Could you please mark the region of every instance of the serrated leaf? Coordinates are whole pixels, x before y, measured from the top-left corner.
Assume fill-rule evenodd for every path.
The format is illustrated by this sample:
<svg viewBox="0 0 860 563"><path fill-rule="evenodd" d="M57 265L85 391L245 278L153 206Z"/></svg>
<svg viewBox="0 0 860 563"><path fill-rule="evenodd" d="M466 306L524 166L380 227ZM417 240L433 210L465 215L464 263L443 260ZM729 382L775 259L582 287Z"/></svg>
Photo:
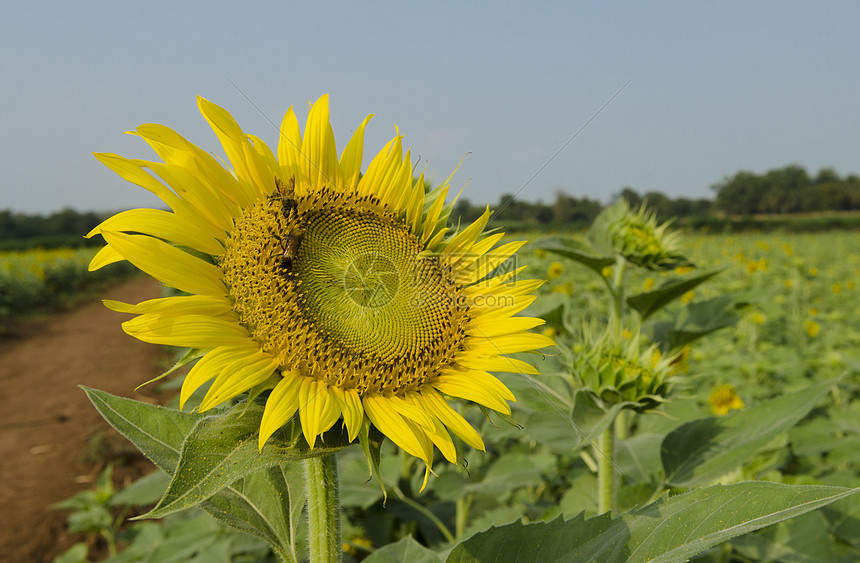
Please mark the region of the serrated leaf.
<svg viewBox="0 0 860 563"><path fill-rule="evenodd" d="M435 552L421 545L410 536L406 536L400 540L376 550L371 555L364 559L364 563L399 563L403 562L418 563L442 563L443 559Z"/></svg>
<svg viewBox="0 0 860 563"><path fill-rule="evenodd" d="M226 411L201 418L189 433L182 445L179 462L170 484L163 498L153 510L137 518L161 518L168 514L196 506L227 486L254 473L307 458L331 454L345 447L346 442L309 449L306 444L289 445L277 439L270 440L262 450L258 450L258 435L264 407L258 403L248 405L240 403Z"/></svg>
<svg viewBox="0 0 860 563"><path fill-rule="evenodd" d="M536 247L551 253L577 261L601 276L603 269L614 264L616 260L613 256L599 254L595 249L585 242L578 239L558 237L550 237L542 241Z"/></svg>
<svg viewBox="0 0 860 563"><path fill-rule="evenodd" d="M628 305L639 313L643 321L673 301L719 273L724 269L720 268L678 278L670 280L653 290L628 297L626 301Z"/></svg>
<svg viewBox="0 0 860 563"><path fill-rule="evenodd" d="M180 447L188 433L203 416L198 414L186 413L125 398L117 397L105 392L81 386L96 409L110 425L131 442L160 469L171 475L178 462Z"/></svg>
<svg viewBox="0 0 860 563"><path fill-rule="evenodd" d="M860 489L817 486L794 486L765 482L747 482L723 486L718 485L663 499L612 520L607 514L587 519L581 514L566 521L559 518L550 522L530 524L513 523L478 534L455 547L447 559L447 563L484 562L505 562L518 563L552 561L568 562L633 563L651 561L663 563L682 562L710 547L727 540L799 515L857 493Z"/></svg>
<svg viewBox="0 0 860 563"><path fill-rule="evenodd" d="M283 545L281 538L294 537L304 500L302 476L292 475L292 468L275 467L247 477L254 482L253 487L247 486L243 478L229 484L202 503L201 507L217 520L262 539L274 547L288 561L296 561L294 547ZM108 423L133 443L161 469L171 476L175 473L185 437L204 416L159 407L111 395L101 391L84 388L89 398ZM292 530L289 536L279 535L285 530ZM276 477L278 472L284 473L281 478Z"/></svg>
<svg viewBox="0 0 860 563"><path fill-rule="evenodd" d="M663 465L667 483L671 486L690 487L712 482L740 465L773 439L776 435L789 429L806 416L836 382L828 381L797 392L781 396L751 408L738 411L722 417L710 417L692 421L682 425L667 435L661 447Z"/></svg>

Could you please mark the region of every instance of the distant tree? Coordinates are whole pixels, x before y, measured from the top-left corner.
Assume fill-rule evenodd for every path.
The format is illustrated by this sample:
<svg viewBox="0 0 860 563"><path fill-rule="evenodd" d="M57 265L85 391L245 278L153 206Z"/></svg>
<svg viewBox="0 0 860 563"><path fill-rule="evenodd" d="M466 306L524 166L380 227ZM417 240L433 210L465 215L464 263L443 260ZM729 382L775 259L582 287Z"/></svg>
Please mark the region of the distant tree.
<svg viewBox="0 0 860 563"><path fill-rule="evenodd" d="M636 208L640 206L643 200L642 198L636 191L629 187L625 187L618 193L613 196L612 200L615 201L622 198L626 200L631 207Z"/></svg>

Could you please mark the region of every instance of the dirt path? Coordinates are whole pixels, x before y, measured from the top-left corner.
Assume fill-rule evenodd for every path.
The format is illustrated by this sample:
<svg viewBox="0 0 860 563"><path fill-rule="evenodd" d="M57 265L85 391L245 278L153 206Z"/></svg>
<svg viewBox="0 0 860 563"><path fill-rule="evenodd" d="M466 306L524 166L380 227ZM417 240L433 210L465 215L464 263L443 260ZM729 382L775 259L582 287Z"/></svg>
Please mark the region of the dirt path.
<svg viewBox="0 0 860 563"><path fill-rule="evenodd" d="M111 443L122 445L123 439L106 431L107 426L77 386L81 384L124 396L155 402L155 391L146 388L135 394L133 388L164 370L158 363L162 353L160 347L135 340L121 330L120 323L130 317L107 310L98 299L92 298L72 310L25 322L18 336L0 340L0 462L0 513L3 521L0 529L0 559L12 562L49 562L77 540L65 532L66 512L49 509L51 504L91 487L103 464L98 463L99 448ZM159 289L152 279L135 279L106 290L103 297L134 303L159 296ZM145 467L142 461L130 454L140 473Z"/></svg>

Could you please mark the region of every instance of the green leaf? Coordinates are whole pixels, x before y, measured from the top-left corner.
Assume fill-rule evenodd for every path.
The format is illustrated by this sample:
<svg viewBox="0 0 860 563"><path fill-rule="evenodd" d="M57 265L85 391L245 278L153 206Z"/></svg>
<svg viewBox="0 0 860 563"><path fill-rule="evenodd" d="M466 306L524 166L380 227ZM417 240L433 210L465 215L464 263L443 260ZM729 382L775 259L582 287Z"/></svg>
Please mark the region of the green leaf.
<svg viewBox="0 0 860 563"><path fill-rule="evenodd" d="M688 422L667 435L662 444L662 459L667 482L670 486L691 487L712 482L747 461L761 448L765 446L777 435L788 430L807 415L833 386L836 381L828 381L793 393L781 396L751 408L738 411L722 417L710 417Z"/></svg>
<svg viewBox="0 0 860 563"><path fill-rule="evenodd" d="M696 274L673 279L653 290L628 297L626 301L628 305L639 313L643 321L676 299L721 272L723 268L706 271Z"/></svg>
<svg viewBox="0 0 860 563"><path fill-rule="evenodd" d="M836 559L832 540L828 531L827 521L820 511L807 513L791 520L783 522L754 534L749 534L735 539L731 542L740 553L756 561L791 561L815 563L835 563Z"/></svg>
<svg viewBox="0 0 860 563"><path fill-rule="evenodd" d="M296 561L294 547L283 545L281 538L292 537L295 546L296 531L304 502L303 479L300 469L276 466L270 467L227 484L202 503L201 507L218 520L260 538L279 550L288 561ZM186 437L204 419L204 415L185 413L111 395L101 391L84 388L89 398L108 423L133 443L161 469L170 475L174 475ZM279 448L287 449L282 445L263 448L268 453ZM240 403L230 412L239 413L245 408ZM281 535L285 530L289 531L289 535Z"/></svg>
<svg viewBox="0 0 860 563"><path fill-rule="evenodd" d="M567 307L571 300L570 296L560 293L553 293L541 297L529 306L523 314L534 317L541 317L546 323L543 328L552 328L560 332L573 333L566 320L567 316Z"/></svg>
<svg viewBox="0 0 860 563"><path fill-rule="evenodd" d="M724 541L802 514L857 493L860 489L817 486L793 486L764 482L747 482L724 486L718 485L663 499L612 520L607 514L587 519L581 514L566 521L559 518L547 523L523 524L515 523L489 530L474 536L455 547L447 559L448 563L502 561L516 563L536 561L597 561L611 563L654 561L664 563L685 561L697 553Z"/></svg>
<svg viewBox="0 0 860 563"><path fill-rule="evenodd" d="M601 276L604 268L615 264L615 258L612 256L599 254L587 243L579 239L559 237L550 237L544 240L536 247L551 253L574 260L582 264Z"/></svg>
<svg viewBox="0 0 860 563"><path fill-rule="evenodd" d="M468 492L489 495L499 499L509 497L518 487L537 486L544 482L543 474L547 474L555 467L556 459L554 455L546 454L505 453L490 466L482 481L470 483L464 486L463 491Z"/></svg>
<svg viewBox="0 0 860 563"><path fill-rule="evenodd" d="M435 552L421 545L410 536L406 536L400 540L376 550L371 555L364 559L364 563L399 563L403 562L418 563L442 563L442 558Z"/></svg>
<svg viewBox="0 0 860 563"><path fill-rule="evenodd" d="M53 563L88 563L88 547L86 543L78 542L66 551L54 558Z"/></svg>
<svg viewBox="0 0 860 563"><path fill-rule="evenodd" d="M258 450L258 435L264 407L258 403L246 404L240 403L226 411L200 419L183 442L177 467L167 491L156 507L148 513L137 518L161 518L168 514L196 506L227 486L256 472L303 459L331 454L343 448L346 443L330 446L318 446L311 450L304 444L288 445L276 438L267 443L262 450Z"/></svg>
<svg viewBox="0 0 860 563"><path fill-rule="evenodd" d="M171 475L179 460L179 449L186 436L203 415L182 412L152 405L130 399L113 396L105 392L81 386L97 410L109 424L130 441L159 468Z"/></svg>
<svg viewBox="0 0 860 563"><path fill-rule="evenodd" d="M742 294L725 295L702 301L691 302L679 312L678 316L671 321L656 323L648 327L647 332L652 341L657 342L663 350L677 349L702 337L723 328L736 325L740 318L736 311L750 304L750 291Z"/></svg>
<svg viewBox="0 0 860 563"><path fill-rule="evenodd" d="M156 470L138 479L128 486L116 493L109 501L109 505L114 506L126 505L129 506L145 506L155 504L165 491L170 481L170 476L162 471Z"/></svg>

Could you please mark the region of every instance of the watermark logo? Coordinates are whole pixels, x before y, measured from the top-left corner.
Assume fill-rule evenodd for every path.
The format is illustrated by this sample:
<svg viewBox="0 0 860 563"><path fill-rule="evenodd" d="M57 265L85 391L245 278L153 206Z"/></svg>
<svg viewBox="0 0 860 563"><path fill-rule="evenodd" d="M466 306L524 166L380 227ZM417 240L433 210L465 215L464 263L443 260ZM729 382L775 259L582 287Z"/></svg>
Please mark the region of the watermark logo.
<svg viewBox="0 0 860 563"><path fill-rule="evenodd" d="M380 253L370 252L361 255L352 260L345 270L342 282L345 293L351 300L365 308L379 308L385 306L396 296L400 286L400 276L396 265L387 257Z"/></svg>

